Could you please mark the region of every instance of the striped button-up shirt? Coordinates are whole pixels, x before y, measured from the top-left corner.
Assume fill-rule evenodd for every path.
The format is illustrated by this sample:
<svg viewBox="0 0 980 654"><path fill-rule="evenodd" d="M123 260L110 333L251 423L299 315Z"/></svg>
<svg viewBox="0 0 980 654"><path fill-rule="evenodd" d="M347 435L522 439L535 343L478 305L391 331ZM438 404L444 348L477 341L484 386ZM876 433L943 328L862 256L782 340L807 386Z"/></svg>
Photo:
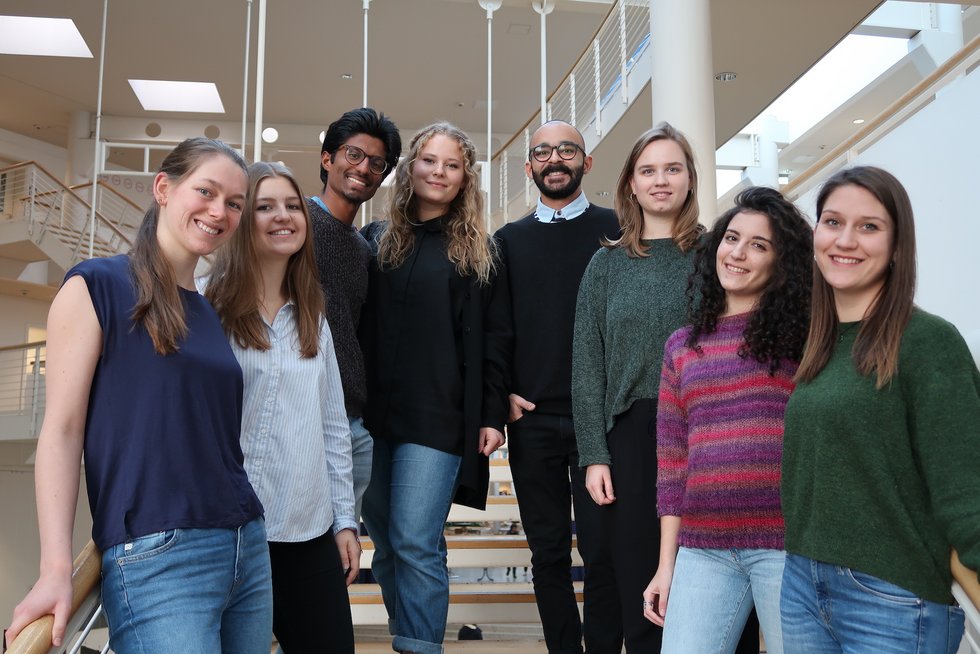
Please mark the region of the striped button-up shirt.
<svg viewBox="0 0 980 654"><path fill-rule="evenodd" d="M318 355L313 358L300 358L294 306L291 302L280 310L271 325L267 325L271 350L242 349L232 338L230 343L244 373L244 404L241 441L248 477L265 510L268 539L274 542L303 542L319 536L331 529L336 533L345 528L356 529L352 475L351 438L340 377L330 330L326 322L322 321Z"/></svg>

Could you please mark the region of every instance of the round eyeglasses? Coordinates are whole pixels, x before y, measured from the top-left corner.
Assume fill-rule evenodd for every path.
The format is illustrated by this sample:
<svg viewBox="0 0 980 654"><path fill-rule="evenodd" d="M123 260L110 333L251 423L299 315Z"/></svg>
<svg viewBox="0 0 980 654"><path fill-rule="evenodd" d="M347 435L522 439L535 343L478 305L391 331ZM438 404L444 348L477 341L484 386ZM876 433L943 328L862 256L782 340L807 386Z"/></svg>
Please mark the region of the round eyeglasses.
<svg viewBox="0 0 980 654"><path fill-rule="evenodd" d="M345 148L345 158L351 165L356 166L366 159L368 160L368 167L371 172L376 175L383 175L388 168L388 163L383 157L375 156L368 156L363 150L356 146L346 144L340 147Z"/></svg>
<svg viewBox="0 0 980 654"><path fill-rule="evenodd" d="M580 150L585 155L585 150L576 143L567 141L559 143L556 147L549 144L540 144L536 146L529 151L529 157L539 162L547 162L551 157L553 152L557 151L561 160L570 160L574 158Z"/></svg>

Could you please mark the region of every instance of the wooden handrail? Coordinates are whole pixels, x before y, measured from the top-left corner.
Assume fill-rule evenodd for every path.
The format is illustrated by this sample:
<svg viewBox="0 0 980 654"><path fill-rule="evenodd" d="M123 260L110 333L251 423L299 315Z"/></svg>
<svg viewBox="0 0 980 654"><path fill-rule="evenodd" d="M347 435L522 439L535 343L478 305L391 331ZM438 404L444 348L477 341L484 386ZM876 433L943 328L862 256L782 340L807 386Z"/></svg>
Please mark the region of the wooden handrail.
<svg viewBox="0 0 980 654"><path fill-rule="evenodd" d="M787 184L781 188L782 194L788 197L806 182L817 175L833 162L877 130L885 123L897 114L926 90L958 66L980 48L980 34L972 39L960 50L887 107L873 119L865 123L850 137L835 147Z"/></svg>
<svg viewBox="0 0 980 654"><path fill-rule="evenodd" d="M953 550L951 556L951 570L953 578L958 582L976 608L980 611L980 584L977 573L964 566L960 560L956 551Z"/></svg>
<svg viewBox="0 0 980 654"><path fill-rule="evenodd" d="M145 210L129 198L102 180L98 180L98 186L118 197L121 200L141 213ZM68 188L74 191L78 189L92 186L92 182L85 182L85 183L73 185Z"/></svg>
<svg viewBox="0 0 980 654"><path fill-rule="evenodd" d="M0 169L0 174L22 167L34 166L46 174L55 184L71 194L78 201L84 206L91 210L93 206L76 194L49 171L35 161L28 161L12 165L6 168ZM107 218L96 210L96 215L102 222L104 227L107 227L125 242L130 244L130 239L117 228Z"/></svg>
<svg viewBox="0 0 980 654"><path fill-rule="evenodd" d="M74 560L72 574L72 596L71 614L74 614L85 599L99 583L101 571L101 554L90 540ZM8 654L43 654L49 651L51 644L51 634L54 621L53 615L49 614L36 620L23 629L8 650Z"/></svg>

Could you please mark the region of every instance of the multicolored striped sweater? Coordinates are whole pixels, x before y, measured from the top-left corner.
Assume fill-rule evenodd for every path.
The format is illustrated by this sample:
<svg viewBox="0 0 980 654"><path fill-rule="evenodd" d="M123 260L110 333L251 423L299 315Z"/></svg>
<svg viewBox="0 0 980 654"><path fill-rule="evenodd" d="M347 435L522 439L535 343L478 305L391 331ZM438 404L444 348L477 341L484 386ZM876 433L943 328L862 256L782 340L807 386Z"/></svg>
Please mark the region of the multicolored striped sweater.
<svg viewBox="0 0 980 654"><path fill-rule="evenodd" d="M748 356L738 355L750 313L720 318L715 332L699 337L700 354L684 344L692 328L686 327L675 332L667 341L659 393L657 432L658 478L658 515L682 516L679 545L696 548L783 548L784 526L780 502L781 462L784 410L794 385L795 362L783 361L774 376L768 373L768 366Z"/></svg>

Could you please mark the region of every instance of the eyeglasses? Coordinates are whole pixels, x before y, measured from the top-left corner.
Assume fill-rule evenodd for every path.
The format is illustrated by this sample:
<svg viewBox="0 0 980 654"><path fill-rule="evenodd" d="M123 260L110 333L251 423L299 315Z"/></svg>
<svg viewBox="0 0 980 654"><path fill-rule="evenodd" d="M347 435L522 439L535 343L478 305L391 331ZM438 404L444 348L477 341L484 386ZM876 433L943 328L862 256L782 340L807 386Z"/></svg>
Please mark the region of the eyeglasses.
<svg viewBox="0 0 980 654"><path fill-rule="evenodd" d="M346 144L340 147L345 148L345 158L349 164L356 166L367 158L369 171L376 175L383 175L388 168L388 163L383 157L375 156L369 156L361 149L355 146Z"/></svg>
<svg viewBox="0 0 980 654"><path fill-rule="evenodd" d="M580 150L585 155L585 149L573 142L562 142L555 146L548 144L541 144L536 146L529 151L529 157L539 162L547 162L551 157L553 152L557 150L559 157L563 160L570 160L574 158Z"/></svg>

